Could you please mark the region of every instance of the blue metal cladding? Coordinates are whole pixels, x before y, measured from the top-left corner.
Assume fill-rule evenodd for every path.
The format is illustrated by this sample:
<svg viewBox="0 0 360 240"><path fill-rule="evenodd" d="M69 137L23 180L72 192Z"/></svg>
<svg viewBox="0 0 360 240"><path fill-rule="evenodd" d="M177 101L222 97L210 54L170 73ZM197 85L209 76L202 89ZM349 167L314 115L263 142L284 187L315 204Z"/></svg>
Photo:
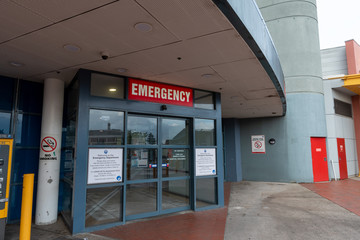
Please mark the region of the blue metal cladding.
<svg viewBox="0 0 360 240"><path fill-rule="evenodd" d="M42 112L43 90L43 84L32 82L20 80L19 93L19 97L18 110L29 113L36 113L41 114Z"/></svg>
<svg viewBox="0 0 360 240"><path fill-rule="evenodd" d="M10 78L0 76L0 81L1 85L0 90L0 111L4 110L11 111L12 109L13 102L14 88L14 80ZM0 128L1 130L1 125Z"/></svg>
<svg viewBox="0 0 360 240"><path fill-rule="evenodd" d="M10 184L10 191L8 222L19 222L21 211L22 187L23 178L23 174L31 173L35 173L35 179L37 178L39 154L39 147L41 127L41 117L43 84L8 78L0 77L1 82L0 95L0 112L6 111L11 115L10 123L5 123L0 120L0 129L4 128L4 124L11 126L8 131L9 137L14 138L14 148L12 164L12 172ZM35 183L34 194L34 198L36 195L36 185ZM14 105L17 101L17 106ZM33 208L35 207L35 202Z"/></svg>

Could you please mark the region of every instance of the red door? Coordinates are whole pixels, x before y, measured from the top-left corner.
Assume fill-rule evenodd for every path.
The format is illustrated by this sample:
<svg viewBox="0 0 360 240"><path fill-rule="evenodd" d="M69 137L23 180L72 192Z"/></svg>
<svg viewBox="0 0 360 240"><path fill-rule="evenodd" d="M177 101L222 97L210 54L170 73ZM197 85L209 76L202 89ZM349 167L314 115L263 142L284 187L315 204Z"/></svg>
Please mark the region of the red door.
<svg viewBox="0 0 360 240"><path fill-rule="evenodd" d="M340 179L346 179L348 178L347 169L346 155L345 146L345 142L344 138L337 138L337 145L338 153L339 165L340 175Z"/></svg>
<svg viewBox="0 0 360 240"><path fill-rule="evenodd" d="M313 170L314 182L316 182L329 181L328 168L327 160L326 143L326 138L311 137L311 144L312 160Z"/></svg>

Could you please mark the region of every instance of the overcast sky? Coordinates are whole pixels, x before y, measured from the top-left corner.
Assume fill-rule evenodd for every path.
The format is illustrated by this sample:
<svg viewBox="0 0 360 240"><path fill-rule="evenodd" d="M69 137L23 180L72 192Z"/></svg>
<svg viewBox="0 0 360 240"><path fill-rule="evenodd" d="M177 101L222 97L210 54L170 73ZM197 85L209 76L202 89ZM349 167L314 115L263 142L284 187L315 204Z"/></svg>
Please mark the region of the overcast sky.
<svg viewBox="0 0 360 240"><path fill-rule="evenodd" d="M360 0L317 0L318 16L319 27L320 41L320 48L322 49L336 47L345 45L345 41L353 39L360 44Z"/></svg>

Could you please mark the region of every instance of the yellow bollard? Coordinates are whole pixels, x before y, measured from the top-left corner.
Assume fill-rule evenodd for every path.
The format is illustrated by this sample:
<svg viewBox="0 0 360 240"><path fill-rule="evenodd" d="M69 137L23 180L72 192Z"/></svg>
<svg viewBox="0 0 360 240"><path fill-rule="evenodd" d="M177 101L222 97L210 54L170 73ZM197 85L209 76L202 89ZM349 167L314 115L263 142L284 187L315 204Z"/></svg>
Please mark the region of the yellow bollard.
<svg viewBox="0 0 360 240"><path fill-rule="evenodd" d="M20 229L20 233L19 240L30 240L31 234L32 213L33 195L34 178L34 174L24 174L23 179L23 186L22 199L21 214Z"/></svg>

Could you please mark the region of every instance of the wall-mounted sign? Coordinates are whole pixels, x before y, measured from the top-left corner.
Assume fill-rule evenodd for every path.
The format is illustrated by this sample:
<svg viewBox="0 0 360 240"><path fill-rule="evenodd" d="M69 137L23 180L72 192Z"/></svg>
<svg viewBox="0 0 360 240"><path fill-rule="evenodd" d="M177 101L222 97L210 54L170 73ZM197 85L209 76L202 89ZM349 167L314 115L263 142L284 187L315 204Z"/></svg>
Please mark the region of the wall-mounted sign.
<svg viewBox="0 0 360 240"><path fill-rule="evenodd" d="M39 160L45 161L48 160L55 161L60 160L61 149L58 146L58 140L61 140L61 136L53 135L46 135L43 137L42 138L40 146L41 146L39 157Z"/></svg>
<svg viewBox="0 0 360 240"><path fill-rule="evenodd" d="M196 151L196 176L216 175L216 149L214 148L197 148Z"/></svg>
<svg viewBox="0 0 360 240"><path fill-rule="evenodd" d="M123 168L123 148L90 148L88 158L88 178L87 183L90 184L108 183L115 182L122 182L123 178L122 176Z"/></svg>
<svg viewBox="0 0 360 240"><path fill-rule="evenodd" d="M193 105L193 89L176 86L147 81L129 78L128 93L128 99L133 100L152 102L176 105L192 107Z"/></svg>
<svg viewBox="0 0 360 240"><path fill-rule="evenodd" d="M265 153L265 136L263 135L252 135L251 138L252 153Z"/></svg>

